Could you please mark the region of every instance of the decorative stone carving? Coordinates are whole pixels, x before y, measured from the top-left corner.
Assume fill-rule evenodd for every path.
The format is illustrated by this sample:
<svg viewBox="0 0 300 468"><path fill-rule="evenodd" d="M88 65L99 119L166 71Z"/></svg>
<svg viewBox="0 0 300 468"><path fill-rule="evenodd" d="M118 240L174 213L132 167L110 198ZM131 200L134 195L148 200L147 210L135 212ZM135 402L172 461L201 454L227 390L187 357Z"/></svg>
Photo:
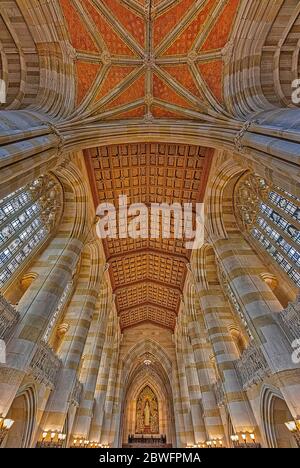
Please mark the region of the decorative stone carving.
<svg viewBox="0 0 300 468"><path fill-rule="evenodd" d="M243 143L243 139L247 131L250 130L252 124L257 122L253 121L246 121L242 128L238 133L234 141L235 143L236 150L239 152L242 152L244 148Z"/></svg>
<svg viewBox="0 0 300 468"><path fill-rule="evenodd" d="M108 51L104 51L101 55L101 60L104 66L105 65L111 65L112 60L111 57L110 53Z"/></svg>
<svg viewBox="0 0 300 468"><path fill-rule="evenodd" d="M234 362L235 368L238 374L243 387L245 390L254 385L265 379L271 372L267 362L261 350L255 344L251 344L244 352L239 360Z"/></svg>
<svg viewBox="0 0 300 468"><path fill-rule="evenodd" d="M145 104L149 106L151 106L152 105L154 101L154 97L150 94L147 94L145 97Z"/></svg>
<svg viewBox="0 0 300 468"><path fill-rule="evenodd" d="M230 63L233 55L234 47L234 43L233 41L229 41L222 50L221 52L223 59L224 63L227 65Z"/></svg>
<svg viewBox="0 0 300 468"><path fill-rule="evenodd" d="M61 361L50 347L41 341L30 365L30 372L39 383L42 383L49 387L54 388L55 384L57 380L58 373L61 367L62 363Z"/></svg>
<svg viewBox="0 0 300 468"><path fill-rule="evenodd" d="M266 272L267 273L262 273L260 276L263 280L270 288L270 289L274 291L278 286L278 280L275 275L274 275L270 273Z"/></svg>
<svg viewBox="0 0 300 468"><path fill-rule="evenodd" d="M76 407L79 407L82 393L83 391L83 386L81 382L77 379L76 380L74 384L72 392L71 392L69 400L70 404Z"/></svg>
<svg viewBox="0 0 300 468"><path fill-rule="evenodd" d="M225 403L225 394L223 384L221 380L219 380L213 385L213 389L216 397L218 407L219 406L223 406Z"/></svg>
<svg viewBox="0 0 300 468"><path fill-rule="evenodd" d="M192 50L188 55L187 60L188 58L188 62L191 66L192 65L197 61L198 55L196 51L194 50Z"/></svg>
<svg viewBox="0 0 300 468"><path fill-rule="evenodd" d="M294 303L290 303L287 308L283 310L280 314L275 314L275 316L279 322L280 325L287 337L291 343L295 340L300 338L300 295L299 295Z"/></svg>
<svg viewBox="0 0 300 468"><path fill-rule="evenodd" d="M268 184L265 179L252 173L249 173L240 184L235 196L235 203L236 209L239 219L241 222L241 229L248 231L256 222L260 207L260 202L268 198L269 188Z"/></svg>
<svg viewBox="0 0 300 468"><path fill-rule="evenodd" d="M6 340L10 337L14 327L18 321L19 317L19 314L13 306L0 294L0 339Z"/></svg>

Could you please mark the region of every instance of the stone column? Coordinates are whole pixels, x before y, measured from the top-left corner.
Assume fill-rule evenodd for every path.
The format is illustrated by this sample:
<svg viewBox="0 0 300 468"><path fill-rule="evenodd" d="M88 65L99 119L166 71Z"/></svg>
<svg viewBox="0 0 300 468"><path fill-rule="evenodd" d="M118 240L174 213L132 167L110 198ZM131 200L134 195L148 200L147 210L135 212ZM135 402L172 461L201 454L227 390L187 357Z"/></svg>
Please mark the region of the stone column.
<svg viewBox="0 0 300 468"><path fill-rule="evenodd" d="M293 415L297 417L300 413L300 389L299 380L300 372L299 365L292 363L292 354L294 350L282 331L276 319L276 314L282 310L282 306L268 285L263 280L260 274L265 272L265 267L246 241L240 237L236 239L215 239L213 242L218 258L230 285L242 307L245 319L255 338L256 343L262 351L272 373L277 374L279 387Z"/></svg>
<svg viewBox="0 0 300 468"><path fill-rule="evenodd" d="M114 402L115 392L117 384L118 370L119 348L119 340L116 338L113 348L112 356L106 395L105 400L104 407L102 428L101 435L101 443L106 445L113 443L110 439L114 407Z"/></svg>
<svg viewBox="0 0 300 468"><path fill-rule="evenodd" d="M74 439L78 439L89 440L89 435L91 423L93 415L94 399L97 380L103 349L110 306L107 286L103 285L97 302L88 336L84 354L83 364L80 375L80 380L83 385L83 393L73 429L73 433Z"/></svg>
<svg viewBox="0 0 300 468"><path fill-rule="evenodd" d="M189 340L186 317L182 316L183 312L181 312L180 320L182 321L180 339L182 344L183 358L185 365L186 376L188 388L191 413L193 425L194 437L196 445L205 443L207 439L206 429L204 423L202 415L202 400L200 388L194 357ZM185 311L185 306L183 310Z"/></svg>
<svg viewBox="0 0 300 468"><path fill-rule="evenodd" d="M39 342L43 336L50 320L57 307L59 301L64 291L71 279L82 249L82 241L78 239L71 239L58 256L55 263L50 268L44 268L41 274L38 278L32 285L20 303L18 308L22 319L17 325L12 338L7 346L7 364L1 368L0 375L0 392L1 396L0 409L0 413L6 415L36 351ZM49 249L53 248L53 244Z"/></svg>
<svg viewBox="0 0 300 468"><path fill-rule="evenodd" d="M43 115L32 111L19 111L0 111L0 168L1 172L0 185L0 198L1 198L26 185L40 176L55 168L59 161L63 146L63 140L59 133L51 123L49 117Z"/></svg>
<svg viewBox="0 0 300 468"><path fill-rule="evenodd" d="M107 327L104 347L101 359L101 363L97 378L95 397L95 404L89 439L94 442L100 443L102 434L104 411L104 405L106 397L109 379L113 356L114 325L115 319L114 315L115 313L113 309L110 312L109 322Z"/></svg>
<svg viewBox="0 0 300 468"><path fill-rule="evenodd" d="M173 368L172 380L173 400L174 411L176 430L176 440L178 448L184 448L187 442L184 423L183 410L180 392L179 375L177 367L177 363L175 361Z"/></svg>
<svg viewBox="0 0 300 468"><path fill-rule="evenodd" d="M232 423L236 433L245 432L253 432L257 433L257 425L250 405L246 394L243 390L237 373L235 368L234 363L239 357L235 344L227 326L228 320L231 320L231 312L219 285L210 284L208 290L200 281L197 285L197 290L201 309L204 315L205 326L212 346L219 374L224 387L227 403L227 408L231 418Z"/></svg>
<svg viewBox="0 0 300 468"><path fill-rule="evenodd" d="M82 256L82 261L81 268L76 289L63 321L70 325L60 349L59 356L61 358L63 365L58 378L57 385L48 402L43 421L43 430L50 431L58 431L62 432L69 407L69 399L76 382L79 367L95 308L103 275L103 267L99 266L100 256L98 241L95 241L87 246Z"/></svg>
<svg viewBox="0 0 300 468"><path fill-rule="evenodd" d="M210 359L212 353L212 349L207 336L203 322L203 318L200 313L197 319L191 320L188 325L191 339L191 343L195 357L196 367L198 373L199 383L202 398L203 412L203 416L208 437L208 440L215 440L220 439L224 440L224 430L215 394L213 388L213 384L216 380Z"/></svg>
<svg viewBox="0 0 300 468"><path fill-rule="evenodd" d="M178 371L179 384L180 392L180 396L182 411L183 418L185 430L185 437L187 445L195 445L193 426L191 411L191 407L189 394L187 381L185 369L185 365L183 355L182 344L180 334L178 328L176 328L175 342L176 344L176 352Z"/></svg>

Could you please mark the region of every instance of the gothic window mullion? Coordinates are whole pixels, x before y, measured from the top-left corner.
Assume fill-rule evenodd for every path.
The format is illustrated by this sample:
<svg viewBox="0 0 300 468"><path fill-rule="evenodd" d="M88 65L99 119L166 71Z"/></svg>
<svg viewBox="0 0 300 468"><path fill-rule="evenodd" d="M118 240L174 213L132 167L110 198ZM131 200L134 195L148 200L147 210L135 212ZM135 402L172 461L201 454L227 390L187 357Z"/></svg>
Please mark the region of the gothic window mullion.
<svg viewBox="0 0 300 468"><path fill-rule="evenodd" d="M0 244L1 250L8 248L8 247L19 235L19 233L21 229L25 231L27 228L31 226L34 220L34 217L31 217L27 219L27 220L24 224L20 224L20 226L15 231L13 235L5 240L6 241L1 242L1 237L0 240ZM40 207L36 212L35 214L36 216L40 215L41 211Z"/></svg>
<svg viewBox="0 0 300 468"><path fill-rule="evenodd" d="M61 207L61 199L62 193L55 179L50 176L42 176L31 184L16 192L0 201L0 260L1 264L0 273L0 286L2 287L9 281L10 281L20 267L25 264L34 253L46 240L49 235L56 218Z"/></svg>
<svg viewBox="0 0 300 468"><path fill-rule="evenodd" d="M266 226L264 227L258 223L254 227L259 230L262 235L265 236L275 249L278 250L280 249L280 254L289 262L293 263L295 266L300 267L300 255L296 247L292 246L290 242L287 242L283 236L282 237L282 232L278 233L275 231L273 231L272 235L269 233ZM270 228L269 224L267 228Z"/></svg>
<svg viewBox="0 0 300 468"><path fill-rule="evenodd" d="M275 203L272 198L270 198L267 203L270 207L272 209L275 211L280 211L281 216L285 218L290 224L294 224L296 222L300 220L298 217L298 210L300 214L300 210L294 205L295 208L291 209L285 209L281 206Z"/></svg>
<svg viewBox="0 0 300 468"><path fill-rule="evenodd" d="M272 226L274 230L280 230L280 233L285 239L288 243L292 243L296 249L299 248L300 242L300 232L295 225L296 224L291 223L274 210L264 203L261 203L261 210L259 216L264 218L265 221ZM268 217L268 211L271 211L270 215ZM275 216L277 219L276 221Z"/></svg>
<svg viewBox="0 0 300 468"><path fill-rule="evenodd" d="M283 230L279 230L278 226L269 221L271 220L262 214L258 219L255 225L259 230L263 230L266 236L273 242L274 242L276 238L276 245L281 245L280 242L277 242L277 238L281 240L282 244L283 244L287 247L283 249L286 253L293 249L298 252L299 248L299 244L290 237L286 235L286 234ZM272 229L272 235L268 233ZM295 260L293 260L296 264Z"/></svg>
<svg viewBox="0 0 300 468"><path fill-rule="evenodd" d="M22 205L16 210L11 212L3 221L0 218L1 228L2 229L6 227L6 226L10 224L21 215L33 206L38 201L39 197L37 196L33 197L30 193L30 195L28 195L28 200L26 204ZM10 202L9 202L5 204L7 205L8 203L12 203Z"/></svg>
<svg viewBox="0 0 300 468"><path fill-rule="evenodd" d="M38 240L42 238L44 233L47 234L42 225L38 225L32 232L30 237L25 239L27 241L20 245L20 247L13 251L11 255L3 264L0 269L0 276L4 270L8 270L10 265L12 264L14 260L20 265L22 262L18 261L21 256L23 262L27 256L25 252L26 247L32 251L30 252L34 252L35 248L38 244ZM32 243L32 241L33 240L36 242ZM15 269L12 271L15 271L16 267Z"/></svg>
<svg viewBox="0 0 300 468"><path fill-rule="evenodd" d="M269 187L266 181L252 173L246 175L236 187L235 198L235 202L237 217L243 231L250 242L252 241L258 246L260 250L267 252L270 256L298 287L300 286L300 250L299 246L300 242L300 200L296 197L284 191L277 187Z"/></svg>

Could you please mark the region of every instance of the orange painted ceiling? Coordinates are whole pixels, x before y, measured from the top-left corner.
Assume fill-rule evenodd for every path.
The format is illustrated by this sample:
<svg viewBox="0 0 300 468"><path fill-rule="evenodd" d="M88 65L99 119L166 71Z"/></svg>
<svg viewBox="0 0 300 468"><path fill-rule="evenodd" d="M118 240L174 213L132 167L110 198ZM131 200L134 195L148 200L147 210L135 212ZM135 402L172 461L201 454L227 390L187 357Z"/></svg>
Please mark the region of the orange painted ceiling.
<svg viewBox="0 0 300 468"><path fill-rule="evenodd" d="M201 119L200 113L211 107L217 108L222 105L224 97L223 82L224 61L222 52L229 39L234 19L241 0L60 0L69 35L69 40L76 52L77 96L77 104L82 110L106 120L131 119Z"/></svg>

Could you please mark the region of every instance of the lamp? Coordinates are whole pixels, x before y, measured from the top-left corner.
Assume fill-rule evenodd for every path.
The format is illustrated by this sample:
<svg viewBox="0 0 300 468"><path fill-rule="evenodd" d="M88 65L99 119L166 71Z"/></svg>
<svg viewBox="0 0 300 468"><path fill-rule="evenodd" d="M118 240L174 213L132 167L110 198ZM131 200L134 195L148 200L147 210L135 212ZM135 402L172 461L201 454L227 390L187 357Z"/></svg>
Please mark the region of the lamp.
<svg viewBox="0 0 300 468"><path fill-rule="evenodd" d="M13 426L14 422L12 419L6 418L5 418L1 416L0 419L0 446L7 435L12 426Z"/></svg>
<svg viewBox="0 0 300 468"><path fill-rule="evenodd" d="M93 449L98 448L102 448L101 444L97 442L81 438L82 439L74 438L72 443L71 448L91 448Z"/></svg>
<svg viewBox="0 0 300 468"><path fill-rule="evenodd" d="M261 444L256 442L255 434L253 433L248 433L244 432L246 433L241 433L240 436L237 434L232 435L231 438L232 443L234 448L261 448ZM250 441L247 440L249 435ZM240 438L241 436L241 440L240 442Z"/></svg>
<svg viewBox="0 0 300 468"><path fill-rule="evenodd" d="M66 438L66 434L56 431L43 431L41 440L37 442L36 447L39 448L63 448L65 445Z"/></svg>
<svg viewBox="0 0 300 468"><path fill-rule="evenodd" d="M296 442L298 448L300 448L300 419L295 420L291 421L285 423L285 424L287 428L293 436Z"/></svg>

